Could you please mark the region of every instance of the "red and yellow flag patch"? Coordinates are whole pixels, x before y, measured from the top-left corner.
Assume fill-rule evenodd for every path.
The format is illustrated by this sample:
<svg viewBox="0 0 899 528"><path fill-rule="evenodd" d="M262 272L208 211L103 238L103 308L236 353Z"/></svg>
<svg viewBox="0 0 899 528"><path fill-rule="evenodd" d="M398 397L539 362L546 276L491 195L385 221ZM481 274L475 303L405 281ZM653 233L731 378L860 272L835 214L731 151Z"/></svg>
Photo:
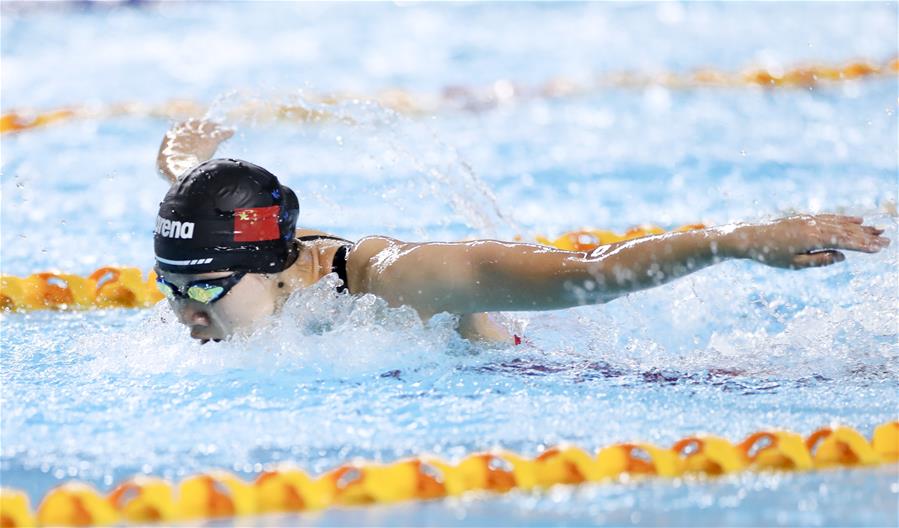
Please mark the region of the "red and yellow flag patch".
<svg viewBox="0 0 899 528"><path fill-rule="evenodd" d="M257 208L236 209L234 212L234 241L239 242L253 242L278 239L280 235L278 223L279 206L273 206Z"/></svg>

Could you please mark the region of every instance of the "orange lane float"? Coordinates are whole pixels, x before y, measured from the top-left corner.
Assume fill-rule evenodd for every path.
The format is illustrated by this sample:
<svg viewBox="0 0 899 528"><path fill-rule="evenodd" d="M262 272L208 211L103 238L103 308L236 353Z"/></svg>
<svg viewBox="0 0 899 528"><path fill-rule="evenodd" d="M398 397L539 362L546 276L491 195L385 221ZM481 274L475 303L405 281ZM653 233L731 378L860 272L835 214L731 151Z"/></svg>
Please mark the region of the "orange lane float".
<svg viewBox="0 0 899 528"><path fill-rule="evenodd" d="M98 493L89 485L78 482L70 482L52 490L44 498L38 508L37 515L37 523L42 526L81 526L96 525L101 526L114 524L119 520L120 516L109 500Z"/></svg>
<svg viewBox="0 0 899 528"><path fill-rule="evenodd" d="M741 449L722 438L712 436L695 436L682 439L673 445L672 450L683 459L683 472L688 473L702 473L710 475L720 475L744 470L749 464L748 458Z"/></svg>
<svg viewBox="0 0 899 528"><path fill-rule="evenodd" d="M788 68L749 68L737 73L703 68L683 74L666 73L657 75L642 75L624 72L603 75L586 84L573 79L555 78L537 86L523 86L501 79L482 87L447 86L438 94L416 94L400 89L388 89L375 94L346 93L327 95L306 94L303 104L281 104L252 100L227 112L229 121L258 121L322 122L337 117L338 110L328 110L342 103L357 101L373 101L400 114L414 116L427 115L447 109L460 109L470 111L483 111L520 99L555 98L579 96L612 88L628 88L641 89L654 86L680 90L701 88L753 86L767 88L808 88L819 85L899 74L899 57L879 63L863 59L839 65L805 65ZM12 111L0 116L0 134L17 133L77 119L105 119L122 116L157 117L180 120L206 113L209 107L199 102L177 99L157 106L150 106L137 102L123 102L101 106L83 105L45 111Z"/></svg>
<svg viewBox="0 0 899 528"><path fill-rule="evenodd" d="M427 459L428 466L437 468L441 473L447 496L458 496L466 492L476 490L484 490L502 493L514 488L516 484L516 472L511 460L496 453L475 453L466 457L454 465L435 458Z"/></svg>
<svg viewBox="0 0 899 528"><path fill-rule="evenodd" d="M816 466L821 467L853 465L876 465L882 462L882 458L861 434L848 427L821 428L806 439L806 446L812 455Z"/></svg>
<svg viewBox="0 0 899 528"><path fill-rule="evenodd" d="M776 430L755 432L737 445L717 436L697 435L680 439L669 449L645 443L619 443L592 453L571 445L551 447L532 459L503 450L471 454L454 464L428 455L385 464L354 461L315 477L289 466L261 473L252 483L225 471L215 471L189 477L177 484L142 475L123 482L105 496L87 484L71 481L49 491L34 513L24 492L5 488L0 489L0 526L82 526L130 523L145 524L224 519L250 515L312 511L337 505L355 506L438 499L475 491L501 493L513 490L545 489L557 485L620 481L625 478L673 478L692 475L708 478L748 471L802 471L840 467L860 467L896 463L899 450L899 419L876 427L871 442L852 428L841 426L825 427L804 438L794 433Z"/></svg>
<svg viewBox="0 0 899 528"><path fill-rule="evenodd" d="M288 512L306 511L322 509L330 505L333 501L336 490L332 480L323 478L315 480L299 469L291 467L283 467L278 469L261 473L254 482L258 498L257 505L259 513Z"/></svg>
<svg viewBox="0 0 899 528"><path fill-rule="evenodd" d="M224 471L215 471L209 473L190 477L180 483L178 487L177 515L179 519L195 520L221 518L249 515L258 512L256 489L253 484L244 481L232 474Z"/></svg>
<svg viewBox="0 0 899 528"><path fill-rule="evenodd" d="M564 445L547 449L536 457L532 465L536 486L545 487L557 484L577 484L585 482L599 481L602 477L601 462L595 458L589 453L575 446Z"/></svg>
<svg viewBox="0 0 899 528"><path fill-rule="evenodd" d="M899 462L899 421L883 423L875 429L872 439L872 446L883 460L895 462Z"/></svg>
<svg viewBox="0 0 899 528"><path fill-rule="evenodd" d="M751 435L738 446L748 460L750 469L761 470L773 470L796 471L808 470L814 468L814 462L801 435L784 431L761 431Z"/></svg>
<svg viewBox="0 0 899 528"><path fill-rule="evenodd" d="M414 459L406 459L387 465L360 462L342 466L324 475L319 481L334 492L320 493L320 497L331 496L335 504L350 505L360 505L376 503L389 503L412 500L422 500L447 496L447 485L443 483L447 475L425 461Z"/></svg>
<svg viewBox="0 0 899 528"><path fill-rule="evenodd" d="M565 233L556 238L552 239L539 235L535 238L538 243L569 251L591 251L602 245L610 244L642 237L667 233L663 228L649 224L642 224L631 228L620 234L608 230L588 229L582 229ZM704 229L706 225L699 223L694 223L681 226L670 231L677 232Z"/></svg>
<svg viewBox="0 0 899 528"><path fill-rule="evenodd" d="M41 113L31 116L25 116L15 112L11 112L0 116L0 133L15 132L44 126L56 122L68 120L76 117L76 112L66 109L61 109Z"/></svg>
<svg viewBox="0 0 899 528"><path fill-rule="evenodd" d="M24 493L15 490L0 488L0 527L6 528L8 527L33 526L36 524L36 520L32 512L29 499Z"/></svg>
<svg viewBox="0 0 899 528"><path fill-rule="evenodd" d="M155 285L156 277L152 270L145 279L143 274L138 268L120 267L102 267L86 277L71 274L47 272L36 273L27 277L0 276L0 310L7 311L43 310L79 310L95 308L139 308L151 306L163 298Z"/></svg>
<svg viewBox="0 0 899 528"><path fill-rule="evenodd" d="M135 523L152 523L176 517L176 507L172 487L164 480L143 476L137 476L124 482L111 491L108 496L109 501L123 519Z"/></svg>
<svg viewBox="0 0 899 528"><path fill-rule="evenodd" d="M57 310L75 310L117 308L142 308L149 307L162 300L163 296L156 287L156 275L152 270L145 275L138 268L107 266L98 269L85 277L79 275L51 272L39 272L26 277L0 275L0 311ZM622 235L609 231L587 229L566 233L552 240L541 236L535 237L538 243L572 251L589 251L601 245L666 232L657 226L643 225L629 229ZM703 224L690 224L673 230L680 231L705 228Z"/></svg>

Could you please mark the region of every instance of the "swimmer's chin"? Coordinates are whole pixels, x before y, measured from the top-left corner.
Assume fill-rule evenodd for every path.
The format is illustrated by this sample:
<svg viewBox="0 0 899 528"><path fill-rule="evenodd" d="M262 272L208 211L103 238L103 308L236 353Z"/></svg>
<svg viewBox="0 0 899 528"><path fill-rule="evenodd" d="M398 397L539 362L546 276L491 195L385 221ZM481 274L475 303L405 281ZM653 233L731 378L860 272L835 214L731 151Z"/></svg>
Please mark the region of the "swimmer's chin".
<svg viewBox="0 0 899 528"><path fill-rule="evenodd" d="M236 326L226 331L217 326L210 327L208 326L190 326L190 334L193 339L199 340L203 345L210 341L217 342L245 339L261 326L259 323L255 325L248 325Z"/></svg>
<svg viewBox="0 0 899 528"><path fill-rule="evenodd" d="M191 338L201 341L201 345L211 341L219 342L228 337L218 332L212 331L208 328L196 327L192 327L190 332Z"/></svg>

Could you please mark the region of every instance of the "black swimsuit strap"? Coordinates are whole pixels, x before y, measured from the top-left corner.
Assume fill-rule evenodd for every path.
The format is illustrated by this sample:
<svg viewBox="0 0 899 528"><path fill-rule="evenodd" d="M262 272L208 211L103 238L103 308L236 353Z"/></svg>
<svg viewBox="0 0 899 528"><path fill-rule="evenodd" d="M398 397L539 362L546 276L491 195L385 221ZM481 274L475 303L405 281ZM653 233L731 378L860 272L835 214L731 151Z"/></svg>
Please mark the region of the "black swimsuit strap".
<svg viewBox="0 0 899 528"><path fill-rule="evenodd" d="M343 283L336 288L339 293L345 292L349 293L346 265L346 260L347 254L353 246L351 242L343 238L327 235L308 235L297 237L297 241L306 242L324 239L342 241L347 243L338 248L332 260L331 272L336 273Z"/></svg>
<svg viewBox="0 0 899 528"><path fill-rule="evenodd" d="M341 245L333 256L331 271L337 274L343 283L337 287L338 293L346 292L349 293L346 263L347 265L347 254L352 245L352 244Z"/></svg>
<svg viewBox="0 0 899 528"><path fill-rule="evenodd" d="M304 242L313 241L322 239L335 240L346 242L350 242L350 241L342 238L328 235L308 235L304 236L297 237L297 240Z"/></svg>

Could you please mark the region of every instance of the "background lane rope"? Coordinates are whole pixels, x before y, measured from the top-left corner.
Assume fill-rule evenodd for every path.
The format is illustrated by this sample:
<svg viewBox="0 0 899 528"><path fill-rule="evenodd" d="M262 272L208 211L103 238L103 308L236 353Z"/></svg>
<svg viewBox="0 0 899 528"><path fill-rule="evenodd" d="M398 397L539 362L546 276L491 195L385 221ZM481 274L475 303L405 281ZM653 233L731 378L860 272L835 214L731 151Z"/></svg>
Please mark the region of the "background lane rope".
<svg viewBox="0 0 899 528"><path fill-rule="evenodd" d="M558 77L537 86L525 86L502 79L483 87L448 86L439 94L417 94L401 89L389 89L374 95L344 93L332 95L304 94L302 98L307 104L283 104L261 101L249 101L227 113L229 121L281 121L314 122L327 120L337 117L326 107L353 101L376 101L382 106L402 114L414 116L453 110L480 112L519 100L576 97L614 88L639 89L655 86L679 90L703 88L726 88L749 87L807 89L817 86L899 74L899 57L882 62L861 60L838 65L807 65L788 68L749 68L737 73L706 68L687 73L642 74L630 72L607 74L587 82ZM209 106L200 102L187 100L173 100L161 105L153 106L135 102L101 106L75 105L69 107L42 111L24 109L11 111L0 116L0 133L19 132L77 119L106 119L125 116L152 117L180 120L205 114Z"/></svg>

